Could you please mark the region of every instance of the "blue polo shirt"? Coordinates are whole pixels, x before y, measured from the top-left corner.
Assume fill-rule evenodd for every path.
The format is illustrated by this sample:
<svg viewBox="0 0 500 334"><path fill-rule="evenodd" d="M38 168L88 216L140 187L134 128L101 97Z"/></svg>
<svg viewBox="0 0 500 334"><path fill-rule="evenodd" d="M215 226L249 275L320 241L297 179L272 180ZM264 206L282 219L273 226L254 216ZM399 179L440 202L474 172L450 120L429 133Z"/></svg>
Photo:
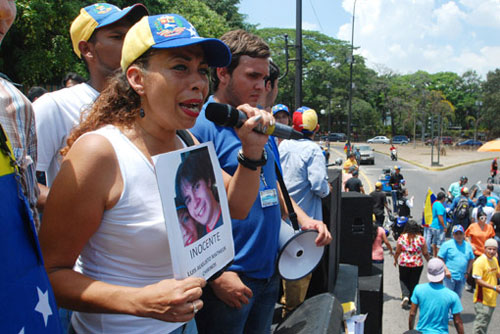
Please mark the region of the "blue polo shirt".
<svg viewBox="0 0 500 334"><path fill-rule="evenodd" d="M440 248L437 256L443 259L447 267L451 273L452 279L457 280L464 280L467 267L469 261L475 259L471 246L468 242L464 240L461 245L456 242L455 239L450 239L442 244Z"/></svg>
<svg viewBox="0 0 500 334"><path fill-rule="evenodd" d="M443 216L444 223L446 224L446 219L445 217L446 211L443 205L440 201L437 200L433 203L432 208L432 215L433 217L431 225L432 228L439 229L443 230L444 229L442 225L439 221L438 216Z"/></svg>
<svg viewBox="0 0 500 334"><path fill-rule="evenodd" d="M235 250L235 256L233 264L228 269L232 271L241 272L250 277L259 279L271 277L274 273L276 260L279 248L278 244L281 216L279 204L263 208L261 204L261 191L272 189L277 189L277 181L275 169L275 154L269 141L265 146L267 154L267 163L262 168L259 192L246 219L242 220L232 219L232 226ZM215 102L212 95L203 107L194 127L190 130L200 142L212 141L221 166L228 174L233 175L238 167L237 154L241 147L241 143L233 128L217 126L206 118L205 109L208 103Z"/></svg>
<svg viewBox="0 0 500 334"><path fill-rule="evenodd" d="M411 302L418 305L420 311L418 323L416 329L426 334L440 334L449 333L448 328L448 320L449 310L453 314L459 314L463 309L460 300L457 294L451 290L447 288L441 283L424 283L416 286L411 298Z"/></svg>

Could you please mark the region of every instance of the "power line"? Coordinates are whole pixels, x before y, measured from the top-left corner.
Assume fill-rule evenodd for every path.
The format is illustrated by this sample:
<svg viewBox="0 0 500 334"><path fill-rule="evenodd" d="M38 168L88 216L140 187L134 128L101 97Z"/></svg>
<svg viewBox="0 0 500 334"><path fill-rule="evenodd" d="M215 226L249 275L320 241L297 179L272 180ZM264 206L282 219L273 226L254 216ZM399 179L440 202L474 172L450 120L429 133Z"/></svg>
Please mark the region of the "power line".
<svg viewBox="0 0 500 334"><path fill-rule="evenodd" d="M312 3L312 0L309 0L309 2L313 11L315 17L317 21L319 26L322 33L324 33L324 31L322 27L321 23L314 7Z"/></svg>

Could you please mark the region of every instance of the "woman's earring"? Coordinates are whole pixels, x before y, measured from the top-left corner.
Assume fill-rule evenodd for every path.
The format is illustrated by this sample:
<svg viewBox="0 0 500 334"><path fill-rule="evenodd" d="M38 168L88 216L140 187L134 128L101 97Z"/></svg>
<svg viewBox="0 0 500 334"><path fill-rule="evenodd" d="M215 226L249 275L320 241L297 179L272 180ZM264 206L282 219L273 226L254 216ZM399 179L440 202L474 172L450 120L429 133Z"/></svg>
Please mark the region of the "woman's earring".
<svg viewBox="0 0 500 334"><path fill-rule="evenodd" d="M139 112L141 118L144 118L145 117L145 113L143 109L141 108Z"/></svg>

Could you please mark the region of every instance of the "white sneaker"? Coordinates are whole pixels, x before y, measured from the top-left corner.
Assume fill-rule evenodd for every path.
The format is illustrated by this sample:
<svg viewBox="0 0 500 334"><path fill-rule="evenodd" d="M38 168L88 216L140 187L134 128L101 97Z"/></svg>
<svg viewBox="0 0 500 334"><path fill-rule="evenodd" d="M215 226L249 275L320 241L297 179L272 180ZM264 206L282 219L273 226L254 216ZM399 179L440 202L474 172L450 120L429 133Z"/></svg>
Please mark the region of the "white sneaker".
<svg viewBox="0 0 500 334"><path fill-rule="evenodd" d="M401 307L404 309L406 309L407 308L409 303L409 299L408 297L404 297L401 303Z"/></svg>

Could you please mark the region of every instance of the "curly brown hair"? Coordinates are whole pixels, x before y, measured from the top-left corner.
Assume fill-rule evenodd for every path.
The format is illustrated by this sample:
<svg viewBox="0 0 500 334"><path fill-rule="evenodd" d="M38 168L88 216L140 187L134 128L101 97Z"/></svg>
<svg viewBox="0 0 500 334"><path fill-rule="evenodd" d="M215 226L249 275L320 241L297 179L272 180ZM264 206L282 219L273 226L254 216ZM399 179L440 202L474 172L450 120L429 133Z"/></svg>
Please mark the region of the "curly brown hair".
<svg viewBox="0 0 500 334"><path fill-rule="evenodd" d="M124 128L130 128L138 116L141 104L141 98L130 85L127 79L126 74L120 71L110 78L108 84L93 104L91 108L81 114L79 125L73 130L67 140L67 146L61 150L61 155L65 156L76 140L83 134L100 128L109 124ZM149 58L157 52L157 50L150 49L132 63L142 69L147 71L149 63Z"/></svg>

